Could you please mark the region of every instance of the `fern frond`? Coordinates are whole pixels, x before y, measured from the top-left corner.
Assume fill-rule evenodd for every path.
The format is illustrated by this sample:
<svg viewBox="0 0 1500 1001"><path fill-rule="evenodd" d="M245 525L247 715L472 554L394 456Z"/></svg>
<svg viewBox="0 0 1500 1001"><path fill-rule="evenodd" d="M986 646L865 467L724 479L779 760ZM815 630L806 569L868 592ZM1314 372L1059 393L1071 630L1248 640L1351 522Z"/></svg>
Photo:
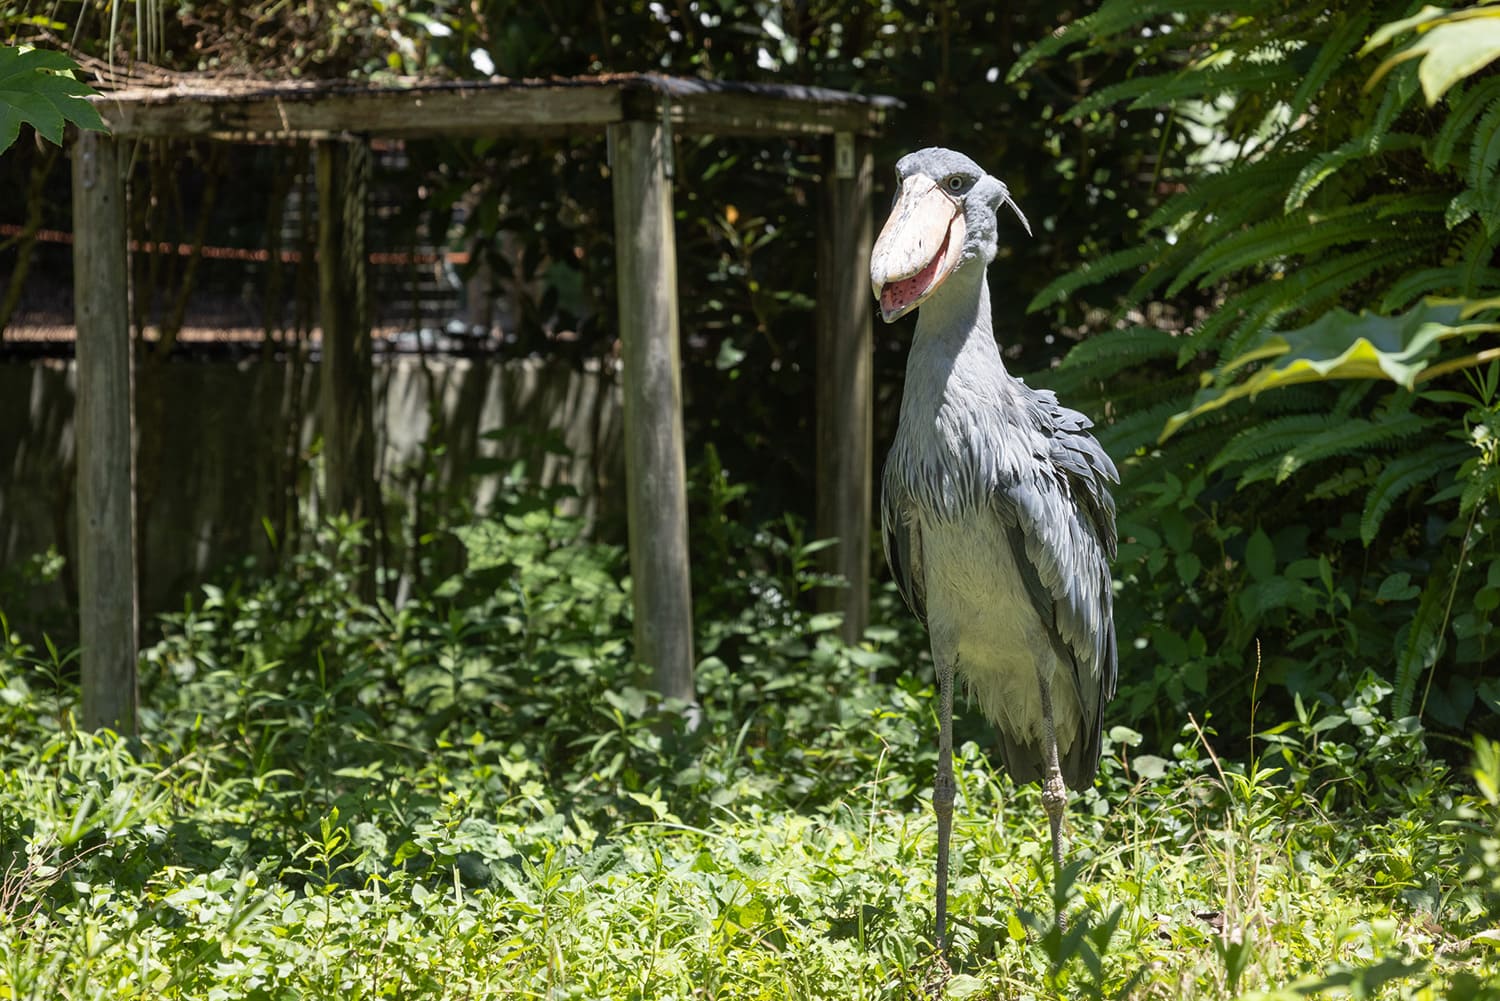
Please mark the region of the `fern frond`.
<svg viewBox="0 0 1500 1001"><path fill-rule="evenodd" d="M1208 250L1177 277L1167 290L1169 296L1176 294L1196 279L1198 287L1205 287L1232 274L1252 268L1265 262L1304 255L1333 246L1367 240L1408 239L1411 221L1401 222L1400 216L1441 213L1445 200L1441 195L1418 193L1379 196L1351 205L1296 217L1283 217L1255 225Z"/></svg>
<svg viewBox="0 0 1500 1001"><path fill-rule="evenodd" d="M1201 67L1191 67L1165 80L1160 87L1138 97L1127 106L1129 110L1147 110L1161 107L1184 98L1206 101L1227 93L1266 92L1272 90L1277 82L1288 82L1296 77L1296 68L1286 59L1241 60L1226 66L1214 64Z"/></svg>
<svg viewBox="0 0 1500 1001"><path fill-rule="evenodd" d="M1496 189L1500 186L1500 182L1497 178L1497 170L1500 166L1500 101L1489 107L1476 125L1467 168L1468 186L1479 194L1479 211L1487 229L1493 231L1500 222L1500 209L1495 206L1494 201L1500 194Z"/></svg>
<svg viewBox="0 0 1500 1001"><path fill-rule="evenodd" d="M1460 494L1460 512L1466 515L1479 505L1492 502L1500 493L1500 468L1493 465L1481 464L1471 473L1463 484Z"/></svg>
<svg viewBox="0 0 1500 1001"><path fill-rule="evenodd" d="M1303 304L1286 294L1284 290L1277 288L1279 282L1266 282L1281 294L1263 297L1259 308L1246 315L1240 323L1231 328L1221 340L1219 351L1220 362L1223 363L1240 356L1248 347L1283 325L1283 321L1300 310Z"/></svg>
<svg viewBox="0 0 1500 1001"><path fill-rule="evenodd" d="M1179 351L1179 364L1186 364L1188 359L1202 353L1213 350L1224 341L1238 338L1238 331L1259 332L1260 327L1249 327L1251 317L1268 315L1271 310L1264 308L1268 300L1280 300L1282 291L1274 282L1264 281L1250 286L1231 295L1200 325L1185 337Z"/></svg>
<svg viewBox="0 0 1500 1001"><path fill-rule="evenodd" d="M1181 14L1203 18L1216 13L1232 13L1238 9L1238 5L1220 0L1107 0L1098 10L1067 25L1037 43L1020 57L1007 74L1007 82L1013 82L1040 60L1053 55L1074 44L1081 44L1125 33L1145 22L1166 16Z"/></svg>
<svg viewBox="0 0 1500 1001"><path fill-rule="evenodd" d="M1453 197L1444 213L1444 222L1449 230L1455 229L1474 215L1481 209L1479 193L1471 189L1466 189Z"/></svg>
<svg viewBox="0 0 1500 1001"><path fill-rule="evenodd" d="M1196 375L1172 369L1176 338L1170 333L1146 326L1098 334L1076 345L1059 366L1025 377L1027 382L1056 391L1059 396L1073 401L1086 412L1109 411L1110 420L1154 406L1164 398L1189 399L1197 386ZM1090 410L1089 404L1094 401L1100 405ZM1146 378L1141 378L1143 371L1152 373Z"/></svg>
<svg viewBox="0 0 1500 1001"><path fill-rule="evenodd" d="M1470 279L1470 260L1457 264L1423 269L1405 274L1396 280L1381 300L1378 311L1386 314L1403 311L1419 298L1429 296L1459 296ZM1472 271L1472 283L1476 289L1500 288L1500 268L1486 266Z"/></svg>
<svg viewBox="0 0 1500 1001"><path fill-rule="evenodd" d="M1409 409L1368 420L1360 418L1344 417L1333 429L1299 444L1293 451L1299 466L1326 458L1348 456L1359 452L1374 451L1387 448L1397 442L1433 430L1435 421Z"/></svg>
<svg viewBox="0 0 1500 1001"><path fill-rule="evenodd" d="M1146 264L1160 254L1162 245L1160 241L1153 240L1086 262L1054 280L1036 294L1027 306L1028 313L1062 301L1080 288L1097 284L1128 270Z"/></svg>
<svg viewBox="0 0 1500 1001"><path fill-rule="evenodd" d="M1179 99L1209 100L1220 95L1267 90L1278 80L1290 79L1295 70L1286 62L1239 62L1227 66L1191 67L1176 73L1137 77L1104 87L1090 94L1064 113L1060 120L1065 123L1087 120L1090 115L1128 100L1128 108L1134 110L1164 107Z"/></svg>
<svg viewBox="0 0 1500 1001"><path fill-rule="evenodd" d="M1133 494L1135 482L1160 482L1163 469L1179 473L1184 470L1203 468L1204 464L1224 440L1226 420L1218 415L1212 415L1216 418L1190 429L1189 433L1172 437L1165 445L1156 440L1140 443L1137 448L1145 453L1142 461L1121 466L1122 494ZM1124 458L1136 453L1116 448L1108 453L1114 456ZM1157 410L1160 421L1154 428L1158 433L1170 416ZM1105 444L1105 436L1100 434L1101 444Z"/></svg>
<svg viewBox="0 0 1500 1001"><path fill-rule="evenodd" d="M1321 184L1349 162L1385 153L1405 150L1419 147L1423 141L1422 137L1405 133L1393 133L1382 136L1357 135L1330 152L1320 155L1302 170L1286 196L1283 209L1288 214L1300 208Z"/></svg>
<svg viewBox="0 0 1500 1001"><path fill-rule="evenodd" d="M1421 91L1415 65L1406 65L1391 75L1389 85L1385 87L1374 120L1366 134L1372 142L1380 140L1391 129L1401 112L1410 105Z"/></svg>
<svg viewBox="0 0 1500 1001"><path fill-rule="evenodd" d="M1408 413L1372 421L1359 418L1334 418L1332 426L1303 438L1280 454L1254 464L1244 471L1237 485L1242 488L1256 482L1274 477L1276 483L1282 483L1305 466L1323 459L1379 449L1428 429L1431 422L1416 414Z"/></svg>
<svg viewBox="0 0 1500 1001"><path fill-rule="evenodd" d="M1189 394L1181 394L1149 409L1149 418L1136 422L1136 415L1131 415L1110 426L1096 429L1097 436L1111 455L1121 459L1144 449L1150 460L1135 466L1121 466L1122 482L1137 473L1146 478L1160 478L1160 472L1150 473L1153 468L1175 470L1205 468L1222 447L1230 428L1243 425L1243 418L1225 409L1204 415L1175 434L1164 444L1158 439L1142 440L1134 435L1148 430L1157 435L1168 419L1187 404ZM1304 384L1258 398L1255 409L1264 419L1259 426L1291 417L1313 417L1326 422L1327 386Z"/></svg>
<svg viewBox="0 0 1500 1001"><path fill-rule="evenodd" d="M1391 507L1418 486L1431 480L1441 472L1454 472L1472 450L1465 444L1450 442L1439 446L1414 450L1385 464L1375 479L1365 500L1360 526L1362 543L1367 547L1374 541Z"/></svg>
<svg viewBox="0 0 1500 1001"><path fill-rule="evenodd" d="M1371 477L1370 466L1376 464L1372 459L1363 464L1338 469L1307 491L1305 496L1310 500L1323 501L1343 498L1364 490L1368 487Z"/></svg>
<svg viewBox="0 0 1500 1001"><path fill-rule="evenodd" d="M1288 288L1294 291L1303 309L1316 310L1319 305L1340 299L1342 294L1383 271L1406 268L1431 252L1442 241L1442 229L1434 224L1407 230L1397 241L1384 242L1336 256L1330 255L1321 264L1300 266L1286 278Z"/></svg>
<svg viewBox="0 0 1500 1001"><path fill-rule="evenodd" d="M1127 100L1134 100L1162 85L1164 81L1172 79L1175 74L1158 74L1130 78L1101 88L1090 93L1062 114L1060 121L1064 123L1075 123L1087 120L1090 115Z"/></svg>
<svg viewBox="0 0 1500 1001"><path fill-rule="evenodd" d="M1241 211L1264 211L1264 204L1239 202L1247 192L1283 192L1290 186L1312 157L1312 153L1286 152L1270 158L1236 164L1229 168L1203 177L1195 182L1185 191L1168 198L1143 222L1143 228L1148 231L1173 228L1190 215L1208 210L1224 215L1227 208L1236 210L1227 213L1230 217L1243 219Z"/></svg>
<svg viewBox="0 0 1500 1001"><path fill-rule="evenodd" d="M1265 297L1257 308L1249 311L1243 324L1222 339L1221 361L1239 356L1257 333L1271 328L1291 313L1317 314L1324 308L1339 304L1347 291L1381 272L1400 269L1422 258L1441 238L1441 230L1430 226L1410 234L1406 241L1377 242L1344 254L1325 255L1318 264L1304 265L1290 271L1278 281L1264 283L1280 291L1278 295Z"/></svg>
<svg viewBox="0 0 1500 1001"><path fill-rule="evenodd" d="M1435 663L1441 652L1446 614L1446 598L1451 580L1445 575L1435 572L1430 575L1419 601L1417 610L1411 622L1396 634L1397 666L1391 705L1393 718L1400 719L1410 714L1416 686L1422 674Z"/></svg>
<svg viewBox="0 0 1500 1001"><path fill-rule="evenodd" d="M1269 455L1282 454L1310 436L1326 431L1336 423L1336 419L1325 413L1297 414L1260 423L1236 434L1211 461L1207 469L1212 472L1232 464L1257 460Z"/></svg>
<svg viewBox="0 0 1500 1001"><path fill-rule="evenodd" d="M1500 104L1500 75L1479 81L1468 81L1449 92L1448 100L1451 110L1433 138L1429 156L1435 167L1446 167L1453 164L1456 151L1474 122Z"/></svg>
<svg viewBox="0 0 1500 1001"><path fill-rule="evenodd" d="M1163 401L1158 395L1156 402L1126 412L1123 417L1106 425L1094 427L1095 434L1107 453L1118 458L1134 454L1139 450L1151 448L1157 440L1162 428L1171 416L1182 409L1186 395L1173 394Z"/></svg>
<svg viewBox="0 0 1500 1001"><path fill-rule="evenodd" d="M1102 366L1107 370L1120 370L1152 359L1169 357L1175 352L1177 337L1169 332L1150 326L1134 326L1126 328L1106 331L1082 341L1072 348L1062 361L1058 370L1072 373L1079 371L1091 372Z"/></svg>
<svg viewBox="0 0 1500 1001"><path fill-rule="evenodd" d="M1494 287L1482 284L1484 277L1494 269L1488 267L1494 259L1494 253L1498 234L1487 225L1476 229L1473 235L1464 243L1462 254L1464 262L1461 273L1461 291L1464 296L1477 297L1483 290Z"/></svg>
<svg viewBox="0 0 1500 1001"><path fill-rule="evenodd" d="M1362 42L1371 19L1369 12L1358 12L1335 22L1327 38L1322 41L1316 58L1291 98L1288 120L1294 125L1311 104L1313 97L1323 89L1344 60L1348 59Z"/></svg>
<svg viewBox="0 0 1500 1001"><path fill-rule="evenodd" d="M1193 259L1196 249L1184 241L1179 240L1176 244L1168 244L1164 241L1159 245L1160 255L1156 260L1152 261L1126 294L1125 299L1130 302L1139 303L1145 301L1151 296L1167 281L1184 266Z"/></svg>
<svg viewBox="0 0 1500 1001"><path fill-rule="evenodd" d="M1329 411L1332 415L1344 417L1352 415L1376 390L1377 383L1372 380L1348 380L1339 385L1337 396ZM1379 416L1384 420L1411 411L1415 395L1409 392L1392 393L1388 386L1380 385L1379 389L1387 391Z"/></svg>

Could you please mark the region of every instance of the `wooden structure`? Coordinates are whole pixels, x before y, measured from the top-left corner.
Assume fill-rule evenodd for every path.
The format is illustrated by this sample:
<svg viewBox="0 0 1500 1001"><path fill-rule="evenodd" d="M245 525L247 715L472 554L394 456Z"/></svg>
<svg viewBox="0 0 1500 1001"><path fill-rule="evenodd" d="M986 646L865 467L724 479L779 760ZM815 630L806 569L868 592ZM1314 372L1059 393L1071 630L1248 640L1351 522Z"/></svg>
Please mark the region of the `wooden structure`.
<svg viewBox="0 0 1500 1001"><path fill-rule="evenodd" d="M135 678L138 606L136 569L133 440L134 376L127 301L126 210L116 144L96 133L82 133L73 149L77 401L75 420L77 447L78 570L84 724L91 728L106 725L133 730L136 714Z"/></svg>
<svg viewBox="0 0 1500 1001"><path fill-rule="evenodd" d="M828 563L852 582L839 601L849 639L859 636L867 622L872 474L871 312L866 269L872 242L872 139L895 100L803 87L725 84L644 74L575 79L368 87L341 83L251 83L117 90L94 99L111 135L81 134L75 147L74 185L78 306L79 567L85 726L134 727L136 615L131 450L133 394L120 144L139 139L319 140L320 280L324 336L323 419L329 499L340 509L362 513L372 478L368 315L364 307L362 194L368 174L367 138L607 134L612 167L623 366L630 558L634 583L636 658L653 668L655 686L666 697L695 702L673 218L672 136L676 132L755 137L822 137L826 165L818 253L818 536L839 538Z"/></svg>

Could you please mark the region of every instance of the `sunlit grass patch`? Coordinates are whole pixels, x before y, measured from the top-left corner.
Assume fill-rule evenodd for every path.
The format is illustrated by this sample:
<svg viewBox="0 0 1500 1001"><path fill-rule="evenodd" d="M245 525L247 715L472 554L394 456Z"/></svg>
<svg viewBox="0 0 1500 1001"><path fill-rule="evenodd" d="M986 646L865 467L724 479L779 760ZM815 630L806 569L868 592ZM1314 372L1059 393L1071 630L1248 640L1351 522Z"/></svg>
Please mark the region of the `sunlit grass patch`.
<svg viewBox="0 0 1500 1001"><path fill-rule="evenodd" d="M1420 727L1382 715L1386 688L1367 678L1343 704L1300 702L1294 718L1261 725L1248 761L1226 756L1209 721L1186 720L1177 738L1154 748L1125 726L1109 731L1099 785L1070 804L1070 868L1055 888L1039 791L1005 779L970 712L960 722L951 909L953 944L944 966L933 956L932 700L916 635L879 629L858 649L784 602L747 603L731 618L706 624L702 725L695 733L636 686L640 673L624 656L624 605L606 573L614 551L536 546L533 524L516 550L525 600L489 586L495 565L399 610L359 606L339 564L315 555L303 572L236 584L168 624L168 637L148 651L144 727L137 741L73 733L65 654L33 648L7 628L0 662L0 998L711 998L734 999L1099 998L1496 997L1500 903L1500 751L1478 741L1474 775L1452 772L1428 753ZM581 573L598 585L585 594L558 584ZM1069 915L1065 931L1052 921L1055 892ZM796 585L757 578L759 595ZM509 534L485 537L504 556Z"/></svg>

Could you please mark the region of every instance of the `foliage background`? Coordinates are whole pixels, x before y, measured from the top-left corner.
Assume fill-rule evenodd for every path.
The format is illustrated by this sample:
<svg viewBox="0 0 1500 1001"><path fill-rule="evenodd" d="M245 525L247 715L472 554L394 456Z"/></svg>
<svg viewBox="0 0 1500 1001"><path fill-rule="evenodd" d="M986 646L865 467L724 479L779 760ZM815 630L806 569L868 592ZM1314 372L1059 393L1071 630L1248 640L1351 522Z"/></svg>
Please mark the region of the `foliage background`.
<svg viewBox="0 0 1500 1001"><path fill-rule="evenodd" d="M1122 469L1118 608L1122 672L1104 784L1076 825L1090 914L1069 938L1045 922L1045 875L1023 848L1028 799L994 802L983 728L967 721L968 834L987 849L970 866L960 989L976 994L1194 995L1492 997L1498 830L1494 734L1500 714L1492 630L1500 583L1495 536L1500 375L1494 357L1500 80L1487 58L1457 59L1447 45L1490 37L1499 7L1419 13L1417 4L1154 3L627 3L306 3L181 3L142 34L156 63L181 70L374 79L396 74L540 76L646 70L890 92L906 101L876 153L881 165L927 142L959 146L1007 181L1038 235L1008 244L993 271L998 324L1010 364L1090 413ZM802 528L811 506L812 222L817 150L702 140L676 150L695 542L706 733L676 734L629 684L620 555L545 515L552 499L513 494L493 512L444 511L428 536L465 550L460 572L429 548L432 590L407 607L349 602L348 526L307 533L319 543L194 598L151 650L145 765L110 744L68 736L70 657L5 628L10 773L3 803L14 863L0 901L32 923L5 941L11 979L42 969L34 994L91 970L64 919L144 894L128 946L157 949L161 990L295 981L231 947L239 929L278 914L293 943L350 941L366 920L430 915L431 972L482 974L476 927L499 927L539 991L556 983L557 955L604 978L618 941L569 923L612 892L611 927L656 929L663 983L687 984L745 948L784 996L914 994L925 868L911 827L931 768L922 639L884 585L867 641L844 648L808 610L817 581ZM398 184L415 193L400 225L443 232L455 203L469 208L461 235L527 296L514 350L578 358L612 349L608 197L596 142L577 139L503 150L482 142L415 145ZM205 150L151 150L139 167L142 236L180 240L202 231L217 177L247 181L232 225L266 234L276 185L305 150L258 150L233 164ZM10 2L0 13L15 36L107 56L108 7ZM51 149L23 142L0 166L42 220L67 228ZM879 452L895 417L910 323L878 331ZM150 274L148 313L167 318L190 274ZM304 964L290 946L276 956L307 991L353 975ZM118 803L47 795L48 778L126 789ZM425 972L350 953L368 983L416 982ZM772 850L804 838L807 815L831 832L796 860ZM90 891L89 861L137 880ZM977 906L1002 892L1023 901L1013 920ZM536 920L569 940L527 951ZM749 855L715 870L726 837ZM1304 381L1276 374L1279 360L1303 360ZM1235 395L1244 378L1266 380L1255 400ZM267 337L278 336L282 304L267 304ZM193 812L179 830L162 802Z"/></svg>

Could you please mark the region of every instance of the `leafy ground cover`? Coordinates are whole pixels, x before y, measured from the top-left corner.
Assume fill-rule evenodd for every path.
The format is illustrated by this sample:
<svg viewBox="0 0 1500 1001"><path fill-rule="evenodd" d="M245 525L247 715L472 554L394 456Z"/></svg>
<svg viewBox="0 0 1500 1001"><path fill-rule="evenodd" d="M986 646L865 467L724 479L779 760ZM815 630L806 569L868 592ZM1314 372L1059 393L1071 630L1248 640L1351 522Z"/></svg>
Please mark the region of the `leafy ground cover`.
<svg viewBox="0 0 1500 1001"><path fill-rule="evenodd" d="M933 856L930 674L918 635L888 597L865 643L842 646L827 619L798 610L797 594L815 580L806 547L785 527L760 530L717 585L701 631L703 725L686 734L673 707L653 705L627 655L629 600L619 550L578 540L575 526L539 505L522 505L461 531L467 566L400 609L357 600L355 535L339 528L274 576L245 575L164 622L164 637L145 652L142 732L134 739L76 733L69 656L7 621L0 631L0 998L752 998L1303 997L1500 998L1500 749L1479 739L1454 770L1432 756L1417 725L1381 714L1386 687L1370 678L1345 702L1307 701L1292 719L1261 722L1247 761L1220 756L1210 720L1187 719L1177 740L1155 748L1122 724L1110 732L1099 788L1072 804L1072 867L1059 893L1072 920L1056 928L1040 795L997 774L973 713L961 731L952 975L940 984L929 941Z"/></svg>

